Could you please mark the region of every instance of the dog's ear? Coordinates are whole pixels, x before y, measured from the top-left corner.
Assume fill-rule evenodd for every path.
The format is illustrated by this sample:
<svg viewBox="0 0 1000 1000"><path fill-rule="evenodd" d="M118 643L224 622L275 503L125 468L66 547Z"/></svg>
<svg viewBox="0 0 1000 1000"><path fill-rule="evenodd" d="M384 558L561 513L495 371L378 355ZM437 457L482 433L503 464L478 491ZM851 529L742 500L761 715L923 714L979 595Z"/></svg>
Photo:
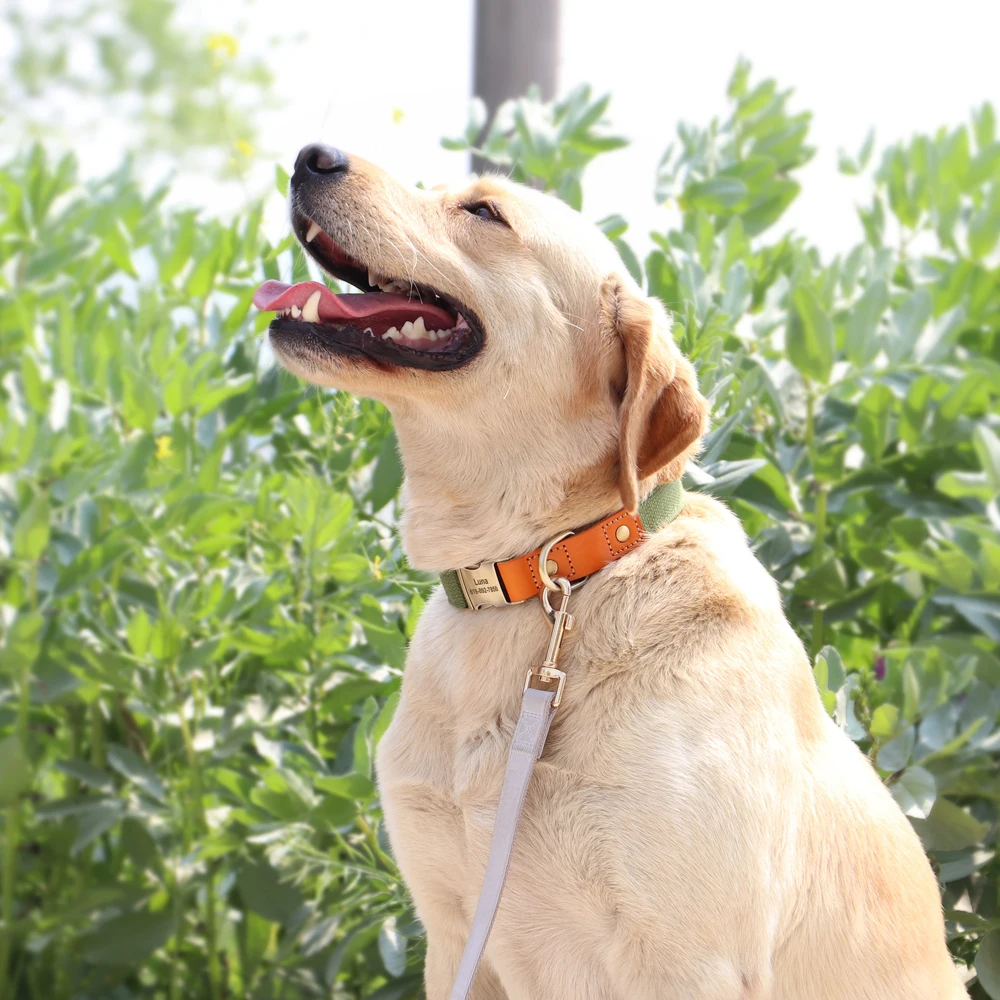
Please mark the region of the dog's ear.
<svg viewBox="0 0 1000 1000"><path fill-rule="evenodd" d="M605 280L601 289L601 311L606 330L619 338L623 347L625 363L625 387L620 409L619 448L620 470L619 484L624 506L634 513L637 509L641 482L667 467L663 479L679 478L687 460L695 451L706 426L708 411L706 402L699 392L693 367L677 348L671 335L665 310L658 301L641 297L628 290L619 278L612 276Z"/></svg>

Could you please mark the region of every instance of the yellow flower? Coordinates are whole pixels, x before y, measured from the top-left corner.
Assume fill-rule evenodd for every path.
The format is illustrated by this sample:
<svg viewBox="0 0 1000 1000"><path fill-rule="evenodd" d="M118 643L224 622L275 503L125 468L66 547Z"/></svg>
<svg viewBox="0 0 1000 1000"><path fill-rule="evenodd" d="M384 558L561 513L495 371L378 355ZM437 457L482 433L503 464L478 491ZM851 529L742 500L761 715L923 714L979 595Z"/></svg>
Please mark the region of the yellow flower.
<svg viewBox="0 0 1000 1000"><path fill-rule="evenodd" d="M395 107L392 111L392 119L395 124L400 124L405 117L405 113L401 108Z"/></svg>
<svg viewBox="0 0 1000 1000"><path fill-rule="evenodd" d="M170 435L162 435L156 439L156 455L157 459L166 459L173 455L172 444L172 439Z"/></svg>
<svg viewBox="0 0 1000 1000"><path fill-rule="evenodd" d="M225 56L229 58L235 58L238 52L239 44L235 37L227 33L216 33L209 36L206 43L207 47L213 54Z"/></svg>
<svg viewBox="0 0 1000 1000"><path fill-rule="evenodd" d="M255 152L253 145L245 139L236 139L234 144L236 151L243 156L247 158L251 158Z"/></svg>
<svg viewBox="0 0 1000 1000"><path fill-rule="evenodd" d="M373 574L376 580L381 580L382 578L381 565L382 561L380 556L376 555L373 560L372 566Z"/></svg>

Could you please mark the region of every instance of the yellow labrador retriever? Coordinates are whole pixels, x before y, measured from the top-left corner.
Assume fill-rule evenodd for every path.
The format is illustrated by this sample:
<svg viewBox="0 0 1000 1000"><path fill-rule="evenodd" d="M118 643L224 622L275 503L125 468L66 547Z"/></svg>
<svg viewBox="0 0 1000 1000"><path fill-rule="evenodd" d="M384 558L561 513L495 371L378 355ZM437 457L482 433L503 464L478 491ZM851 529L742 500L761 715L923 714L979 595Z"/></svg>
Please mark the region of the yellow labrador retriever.
<svg viewBox="0 0 1000 1000"><path fill-rule="evenodd" d="M867 761L823 711L804 650L783 616L778 589L751 553L737 518L713 498L689 494L678 517L599 571L571 596L576 625L563 646L566 691L529 789L502 904L471 995L479 1000L954 1000L967 996L946 949L938 889L918 839ZM493 177L434 192L407 188L371 164L322 145L300 152L291 186L292 225L305 248L325 270L362 291L337 297L319 283L262 285L256 305L277 313L269 338L282 365L311 382L383 400L393 414L405 468L403 536L413 566L439 572L527 554L555 535L631 509L659 483L679 478L705 427L705 409L690 363L677 352L660 304L644 298L602 233L556 199ZM429 1000L448 997L481 886L526 667L539 661L551 631L535 600L485 611L457 610L439 588L427 604L409 653L398 711L380 746L377 768L391 842L427 933L426 992Z"/></svg>

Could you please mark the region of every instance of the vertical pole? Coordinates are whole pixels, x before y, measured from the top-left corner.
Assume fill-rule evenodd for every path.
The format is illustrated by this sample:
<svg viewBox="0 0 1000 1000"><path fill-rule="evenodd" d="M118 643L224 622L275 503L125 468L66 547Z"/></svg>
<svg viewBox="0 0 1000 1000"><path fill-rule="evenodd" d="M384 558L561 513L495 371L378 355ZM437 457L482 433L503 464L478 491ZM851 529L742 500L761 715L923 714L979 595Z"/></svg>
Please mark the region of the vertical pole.
<svg viewBox="0 0 1000 1000"><path fill-rule="evenodd" d="M504 100L522 95L531 84L538 84L545 100L555 97L557 84L559 37L559 0L476 0L475 23L474 93L484 101L490 117ZM487 166L479 157L473 157L473 171L482 172Z"/></svg>

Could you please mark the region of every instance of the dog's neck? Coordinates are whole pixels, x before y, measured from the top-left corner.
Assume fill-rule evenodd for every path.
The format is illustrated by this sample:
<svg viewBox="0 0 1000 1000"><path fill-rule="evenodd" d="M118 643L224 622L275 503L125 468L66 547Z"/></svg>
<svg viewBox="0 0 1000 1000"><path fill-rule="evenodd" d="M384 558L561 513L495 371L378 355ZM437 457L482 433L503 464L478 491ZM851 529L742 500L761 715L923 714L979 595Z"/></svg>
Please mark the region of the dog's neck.
<svg viewBox="0 0 1000 1000"><path fill-rule="evenodd" d="M413 567L436 572L516 556L534 549L560 531L574 529L600 519L620 507L614 433L599 426L572 429L570 448L562 434L546 434L542 428L526 426L520 435L515 428L488 440L457 423L453 429L429 425L405 411L393 414L405 471L402 526L404 548ZM581 461L580 441L589 441L594 453L589 460Z"/></svg>

